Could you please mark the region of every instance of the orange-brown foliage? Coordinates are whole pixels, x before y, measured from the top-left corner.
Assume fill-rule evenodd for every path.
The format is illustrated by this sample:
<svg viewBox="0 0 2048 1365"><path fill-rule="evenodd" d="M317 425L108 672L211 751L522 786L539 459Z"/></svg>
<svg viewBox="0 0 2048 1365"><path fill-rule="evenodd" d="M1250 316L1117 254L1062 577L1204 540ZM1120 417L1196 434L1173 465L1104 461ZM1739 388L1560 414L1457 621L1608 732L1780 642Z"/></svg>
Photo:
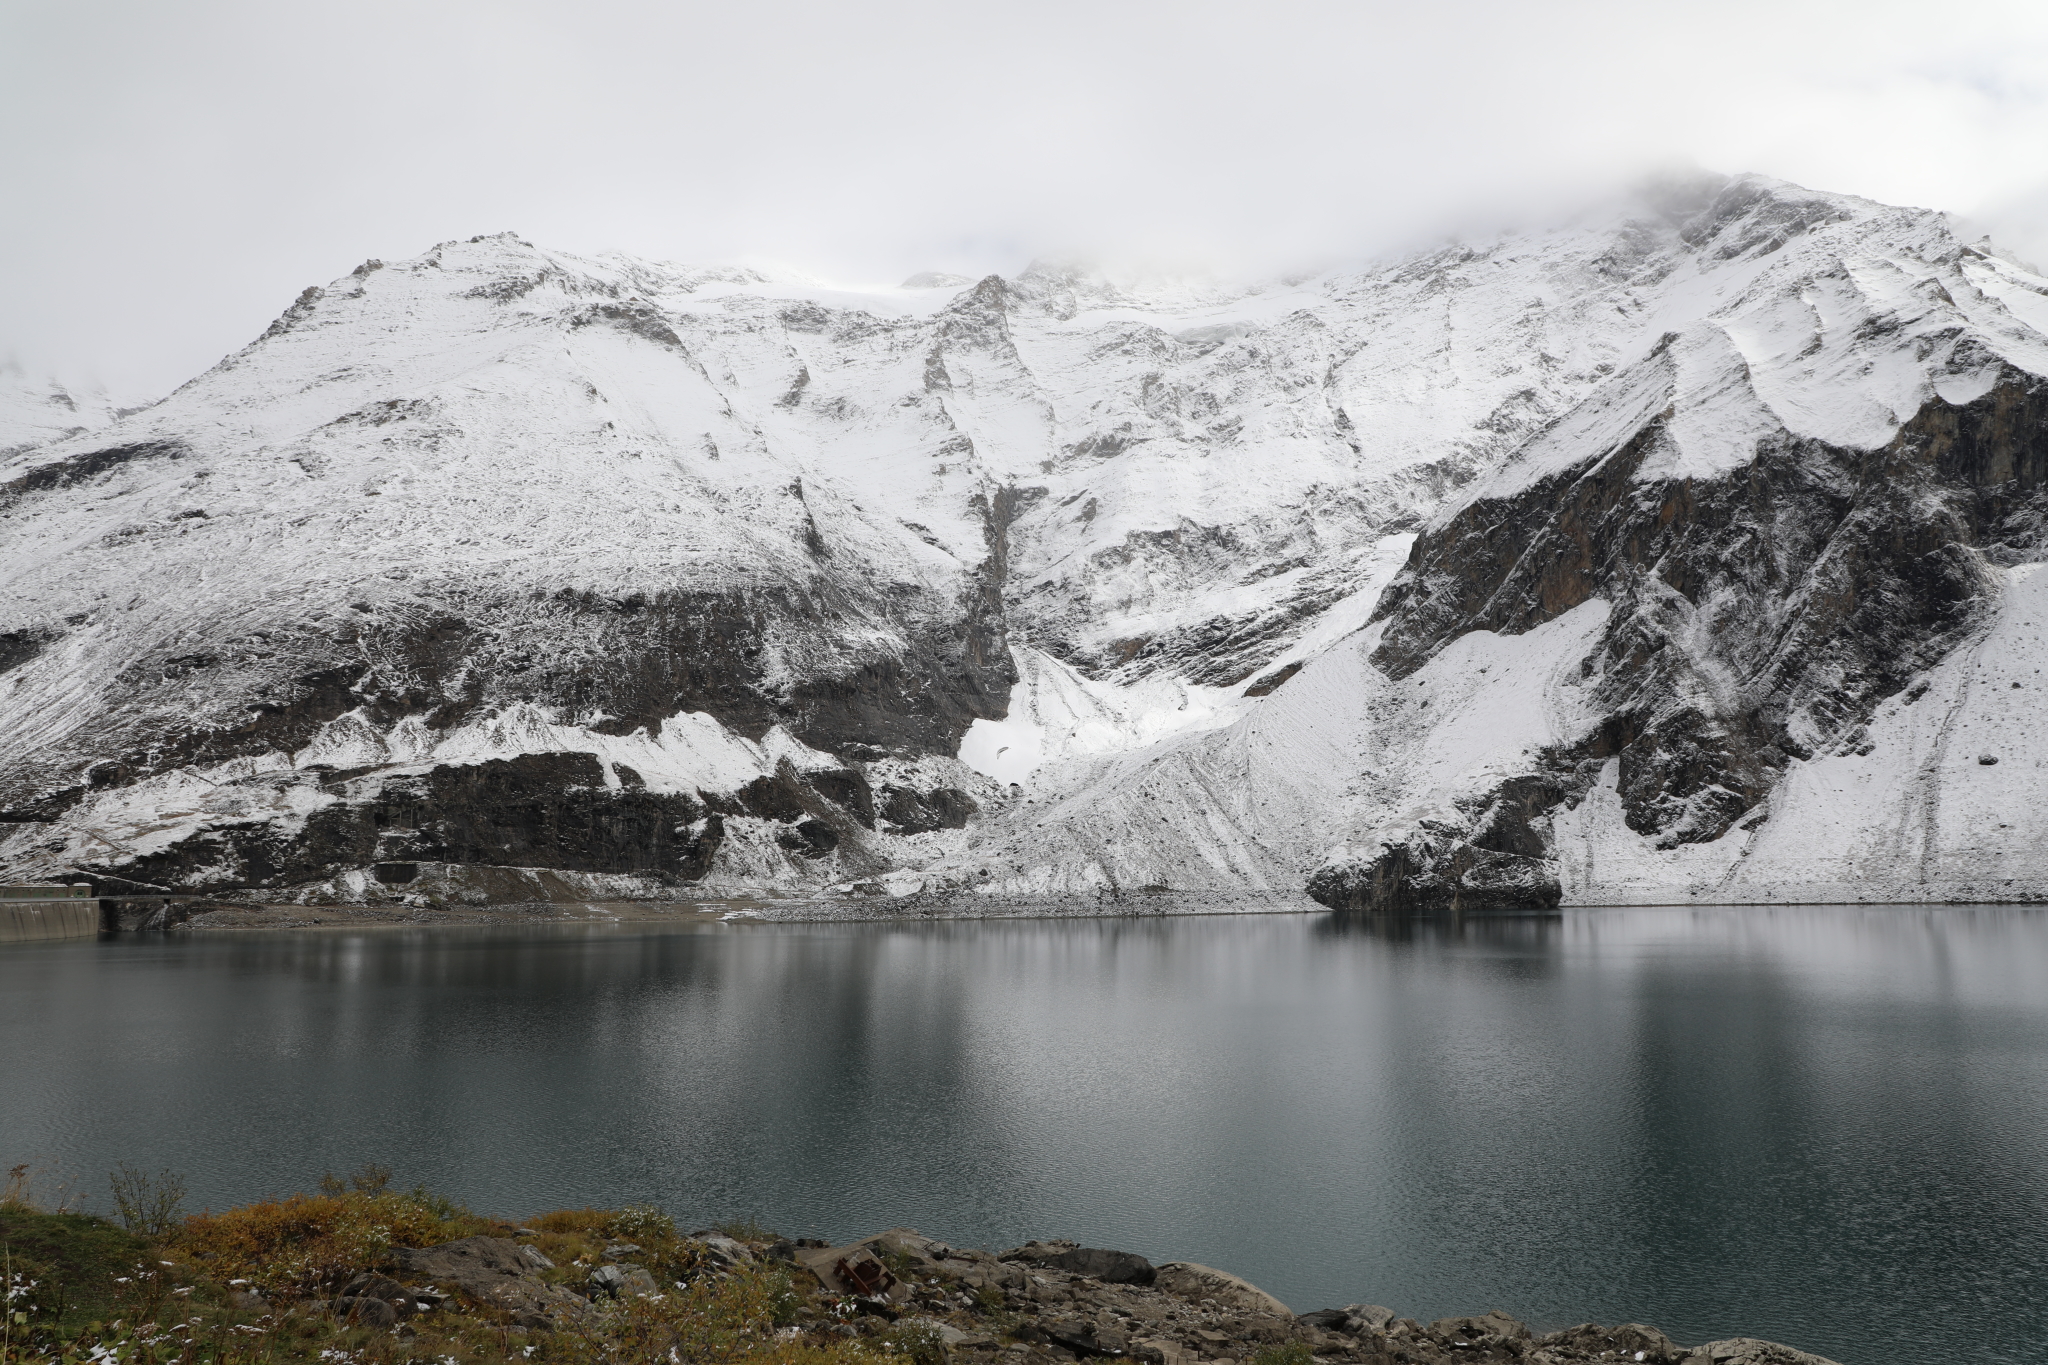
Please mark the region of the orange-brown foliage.
<svg viewBox="0 0 2048 1365"><path fill-rule="evenodd" d="M315 1292L379 1262L391 1246L427 1246L471 1235L505 1233L509 1227L439 1202L402 1194L349 1192L343 1194L297 1195L189 1218L179 1239L180 1246L222 1280L241 1278L275 1295Z"/></svg>

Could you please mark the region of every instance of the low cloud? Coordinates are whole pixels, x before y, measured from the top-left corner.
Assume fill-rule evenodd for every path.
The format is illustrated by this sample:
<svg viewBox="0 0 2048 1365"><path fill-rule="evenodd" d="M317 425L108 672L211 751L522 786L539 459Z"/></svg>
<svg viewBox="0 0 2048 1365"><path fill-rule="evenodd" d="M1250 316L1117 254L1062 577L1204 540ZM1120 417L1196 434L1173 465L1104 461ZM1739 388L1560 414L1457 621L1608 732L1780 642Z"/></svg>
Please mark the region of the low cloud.
<svg viewBox="0 0 2048 1365"><path fill-rule="evenodd" d="M403 258L443 239L511 229L546 245L688 260L770 257L846 282L893 282L917 270L1011 271L1041 253L1199 260L1233 272L1377 253L1449 228L1542 219L1647 170L1676 162L1769 173L1815 186L1970 214L2037 258L2048 243L2048 12L2034 4L1987 4L1933 18L1924 3L1407 4L1135 2L674 4L637 0L285 6L241 0L83 5L27 0L0 13L0 174L11 212L0 216L0 344L33 367L98 373L123 392L167 389L254 335L301 289L374 256Z"/></svg>

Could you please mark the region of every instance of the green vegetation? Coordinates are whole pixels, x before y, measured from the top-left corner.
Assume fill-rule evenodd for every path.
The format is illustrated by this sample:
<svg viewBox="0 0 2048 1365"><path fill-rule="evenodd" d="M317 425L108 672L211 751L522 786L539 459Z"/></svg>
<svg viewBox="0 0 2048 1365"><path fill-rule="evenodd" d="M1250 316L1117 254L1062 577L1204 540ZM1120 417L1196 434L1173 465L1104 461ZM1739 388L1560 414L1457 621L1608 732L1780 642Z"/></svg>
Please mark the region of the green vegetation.
<svg viewBox="0 0 2048 1365"><path fill-rule="evenodd" d="M149 1242L99 1218L72 1212L47 1212L19 1202L0 1203L0 1259L16 1292L10 1313L24 1313L34 1321L76 1326L108 1312L116 1299L116 1277L132 1274L137 1263L155 1259ZM10 1327L25 1326L26 1322L9 1322Z"/></svg>
<svg viewBox="0 0 2048 1365"><path fill-rule="evenodd" d="M750 1215L743 1218L733 1218L714 1224L712 1230L722 1235L744 1242L773 1242L779 1234L761 1224L757 1216Z"/></svg>
<svg viewBox="0 0 2048 1365"><path fill-rule="evenodd" d="M672 1219L656 1207L557 1210L521 1222L518 1239L555 1263L553 1269L530 1268L523 1282L568 1308L547 1318L462 1292L392 1324L366 1325L336 1311L336 1297L363 1276L391 1268L394 1247L429 1248L476 1236L513 1237L515 1225L474 1213L422 1189L394 1191L390 1170L371 1166L349 1177L323 1177L317 1191L184 1217L184 1184L170 1171L151 1175L124 1165L110 1176L116 1219L38 1206L19 1167L0 1196L0 1271L8 1294L0 1323L0 1365L398 1365L410 1361L448 1365L527 1361L542 1365L622 1365L628 1361L687 1365L943 1365L943 1349L930 1329L903 1325L872 1341L794 1329L800 1318L817 1318L781 1266L722 1266L704 1244L678 1234ZM631 1245L630 1262L654 1275L657 1289L585 1300L592 1267L628 1258L605 1250ZM755 1244L766 1232L749 1218L722 1227Z"/></svg>
<svg viewBox="0 0 2048 1365"><path fill-rule="evenodd" d="M124 1163L109 1178L119 1223L128 1231L148 1238L161 1239L172 1235L183 1221L184 1179L167 1169L153 1177Z"/></svg>
<svg viewBox="0 0 2048 1365"><path fill-rule="evenodd" d="M1312 1365L1311 1349L1304 1343L1296 1340L1284 1343L1264 1347L1251 1356L1249 1365Z"/></svg>

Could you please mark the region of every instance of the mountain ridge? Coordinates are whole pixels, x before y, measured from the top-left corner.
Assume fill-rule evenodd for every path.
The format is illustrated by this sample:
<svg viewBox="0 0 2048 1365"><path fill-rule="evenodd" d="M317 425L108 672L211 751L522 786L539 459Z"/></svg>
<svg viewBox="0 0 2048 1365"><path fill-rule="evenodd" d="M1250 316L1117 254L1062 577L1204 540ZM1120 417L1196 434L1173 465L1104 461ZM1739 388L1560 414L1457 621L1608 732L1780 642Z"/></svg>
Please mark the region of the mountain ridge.
<svg viewBox="0 0 2048 1365"><path fill-rule="evenodd" d="M0 800L14 826L0 853L20 873L80 872L178 888L351 898L469 894L488 868L553 868L644 893L980 888L1025 893L1191 885L1300 887L1359 908L1522 905L1599 895L1582 826L1610 789L1668 883L1689 887L1685 848L1722 845L1771 795L1994 622L2009 578L2039 555L2035 379L2048 372L2048 284L1933 215L1741 176L1583 225L1430 252L1377 269L1249 288L1124 283L1053 265L964 285L851 294L749 271L548 253L508 234L452 243L306 291L264 335L147 411L8 455L0 472L13 600L0 624ZM1806 683L1752 685L1760 621L1806 622ZM1430 700L1516 742L1476 748L1418 715ZM1827 585L1891 604L1865 616L1813 607ZM1540 699L1485 699L1511 673ZM1769 543L1770 573L1735 574Z"/></svg>

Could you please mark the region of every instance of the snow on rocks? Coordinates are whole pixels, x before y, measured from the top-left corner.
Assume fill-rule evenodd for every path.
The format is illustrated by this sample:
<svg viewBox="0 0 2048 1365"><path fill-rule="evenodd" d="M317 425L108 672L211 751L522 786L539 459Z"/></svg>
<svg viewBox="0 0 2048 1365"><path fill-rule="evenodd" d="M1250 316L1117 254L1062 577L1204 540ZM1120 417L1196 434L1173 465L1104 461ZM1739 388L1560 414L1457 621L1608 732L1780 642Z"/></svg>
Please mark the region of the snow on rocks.
<svg viewBox="0 0 2048 1365"><path fill-rule="evenodd" d="M633 882L643 890L1016 895L1350 885L1460 886L1490 867L1502 903L1639 894L1731 877L1724 847L1739 826L1757 887L1800 880L1765 855L1780 820L1822 821L1814 777L1864 725L1876 736L1923 672L1929 688L2036 549L2035 377L2048 374L2048 282L1931 214L1740 176L1534 232L1307 279L1242 285L1040 264L1016 276L849 291L787 273L566 255L505 235L453 242L307 290L264 335L158 404L89 431L1 437L0 784L9 868L372 897L382 868L514 867ZM2030 769L1985 738L1914 779L1929 887L2030 886L2023 815L2003 879L1981 875L1952 827L1967 782L2015 783ZM1873 848L1906 800L1875 780L1825 828ZM1994 630L1976 656L1992 664L2018 648Z"/></svg>
<svg viewBox="0 0 2048 1365"><path fill-rule="evenodd" d="M17 456L39 446L105 426L117 417L117 408L102 390L73 388L57 380L28 376L17 363L0 362L0 459Z"/></svg>

